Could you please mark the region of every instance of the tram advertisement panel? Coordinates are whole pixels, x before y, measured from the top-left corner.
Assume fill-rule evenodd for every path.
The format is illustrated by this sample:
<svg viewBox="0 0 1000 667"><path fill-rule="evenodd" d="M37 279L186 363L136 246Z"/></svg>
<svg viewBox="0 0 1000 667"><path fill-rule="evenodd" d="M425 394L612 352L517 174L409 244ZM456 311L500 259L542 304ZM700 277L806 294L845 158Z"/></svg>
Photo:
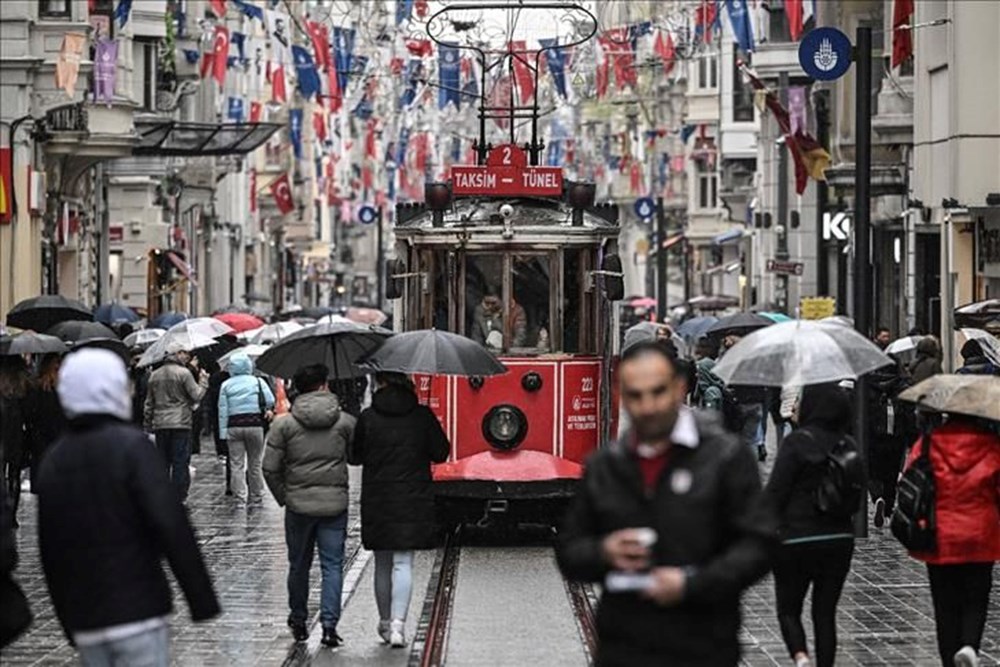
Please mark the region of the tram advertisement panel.
<svg viewBox="0 0 1000 667"><path fill-rule="evenodd" d="M589 361L567 362L562 365L562 389L560 419L562 450L562 457L582 463L584 459L598 444L600 430L599 387L601 362L597 360Z"/></svg>

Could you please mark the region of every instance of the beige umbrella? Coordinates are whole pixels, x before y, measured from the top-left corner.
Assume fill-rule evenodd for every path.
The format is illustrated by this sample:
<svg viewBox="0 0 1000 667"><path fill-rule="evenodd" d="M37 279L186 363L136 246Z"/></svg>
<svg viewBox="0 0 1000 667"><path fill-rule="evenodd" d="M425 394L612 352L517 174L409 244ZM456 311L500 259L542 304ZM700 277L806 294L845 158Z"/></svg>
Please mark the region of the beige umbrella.
<svg viewBox="0 0 1000 667"><path fill-rule="evenodd" d="M996 421L1000 421L1000 379L993 376L937 374L902 392L899 396L900 400L915 403L921 408L932 411L968 415Z"/></svg>

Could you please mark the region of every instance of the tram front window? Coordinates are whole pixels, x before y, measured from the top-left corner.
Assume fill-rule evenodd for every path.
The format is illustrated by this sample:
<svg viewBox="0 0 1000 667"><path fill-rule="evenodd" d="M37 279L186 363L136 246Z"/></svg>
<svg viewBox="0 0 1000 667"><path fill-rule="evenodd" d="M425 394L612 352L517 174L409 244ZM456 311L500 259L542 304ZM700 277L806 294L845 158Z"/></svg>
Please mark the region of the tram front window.
<svg viewBox="0 0 1000 667"><path fill-rule="evenodd" d="M503 308L502 300L503 288L503 256L498 254L476 254L466 256L466 334L480 344L496 350L502 349L504 345Z"/></svg>
<svg viewBox="0 0 1000 667"><path fill-rule="evenodd" d="M544 253L508 255L470 254L466 256L466 335L494 352L543 353L552 351L550 336L550 257ZM505 265L510 268L510 280L505 284Z"/></svg>
<svg viewBox="0 0 1000 667"><path fill-rule="evenodd" d="M551 283L549 257L545 255L533 254L514 254L511 258L511 279L512 299L510 304L511 322L513 327L511 348L518 349L522 351L544 353L551 351L550 294Z"/></svg>

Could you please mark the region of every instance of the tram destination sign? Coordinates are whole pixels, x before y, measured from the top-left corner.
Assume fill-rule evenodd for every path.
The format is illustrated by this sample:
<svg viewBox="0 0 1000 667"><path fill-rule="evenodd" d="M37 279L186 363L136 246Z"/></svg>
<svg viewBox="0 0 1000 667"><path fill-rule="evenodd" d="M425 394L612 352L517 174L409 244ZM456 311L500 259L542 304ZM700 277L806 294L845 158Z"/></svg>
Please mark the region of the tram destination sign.
<svg viewBox="0 0 1000 667"><path fill-rule="evenodd" d="M522 148L512 144L503 144L493 148L488 155L485 166L453 166L451 170L452 191L454 195L507 196L561 196L563 191L563 176L561 167L529 166L527 162L527 154Z"/></svg>

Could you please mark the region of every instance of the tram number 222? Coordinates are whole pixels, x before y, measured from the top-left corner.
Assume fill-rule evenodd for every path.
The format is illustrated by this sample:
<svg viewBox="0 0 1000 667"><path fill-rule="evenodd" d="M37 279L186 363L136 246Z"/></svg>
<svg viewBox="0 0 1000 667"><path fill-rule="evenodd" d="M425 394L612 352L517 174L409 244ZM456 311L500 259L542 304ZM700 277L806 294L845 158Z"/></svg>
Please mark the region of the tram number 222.
<svg viewBox="0 0 1000 667"><path fill-rule="evenodd" d="M592 393L594 390L594 378L590 377L585 377L581 379L581 393Z"/></svg>

